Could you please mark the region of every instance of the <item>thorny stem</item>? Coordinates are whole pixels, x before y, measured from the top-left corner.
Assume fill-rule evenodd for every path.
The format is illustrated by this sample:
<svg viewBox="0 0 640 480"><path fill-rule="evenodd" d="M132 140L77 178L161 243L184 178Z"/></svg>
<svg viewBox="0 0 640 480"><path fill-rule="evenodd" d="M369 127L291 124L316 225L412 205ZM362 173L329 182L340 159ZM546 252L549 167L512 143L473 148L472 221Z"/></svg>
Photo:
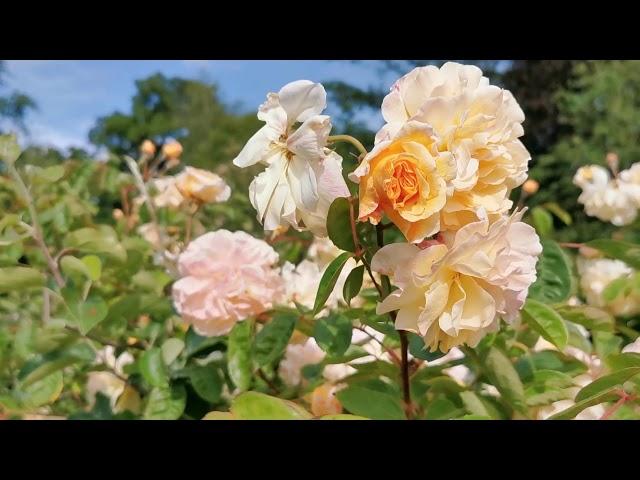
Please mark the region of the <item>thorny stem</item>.
<svg viewBox="0 0 640 480"><path fill-rule="evenodd" d="M166 243L163 229L160 228L155 208L151 200L143 178L135 161L130 157L125 155L124 158L135 180L137 188L143 196L145 204L146 204L151 218L151 222L155 229L160 240L160 245L157 249L160 254L164 255L164 250Z"/></svg>
<svg viewBox="0 0 640 480"><path fill-rule="evenodd" d="M585 245L582 243L576 243L566 242L562 242L558 244L562 247L569 248L574 248L578 249L583 247Z"/></svg>
<svg viewBox="0 0 640 480"><path fill-rule="evenodd" d="M401 343L401 369L403 392L404 405L407 418L411 419L413 415L413 407L411 399L410 382L408 355L408 340L406 331L402 330L398 330ZM378 247L381 248L384 246L384 229L383 225L379 223L376 227L376 236ZM390 292L390 282L388 276L382 275L383 292L380 296L383 301ZM394 311L389 313L394 322L396 321L396 315Z"/></svg>
<svg viewBox="0 0 640 480"><path fill-rule="evenodd" d="M619 408L623 406L626 402L635 400L637 395L629 395L622 390L618 392L620 396L619 400L604 413L600 419L601 420L607 420L616 413Z"/></svg>
<svg viewBox="0 0 640 480"><path fill-rule="evenodd" d="M346 142L350 143L358 149L361 155L360 159L367 155L367 151L360 141L353 137L349 135L334 135L327 138L327 143L334 143L342 141L342 142Z"/></svg>
<svg viewBox="0 0 640 480"><path fill-rule="evenodd" d="M61 274L57 263L53 258L50 253L47 246L44 241L42 230L38 221L33 199L28 189L14 165L9 165L8 170L18 186L27 205L31 219L31 223L32 235L43 254L47 263L48 267L52 274L58 287L64 287L65 282Z"/></svg>
<svg viewBox="0 0 640 480"><path fill-rule="evenodd" d="M370 265L365 256L358 237L356 226L355 211L353 203L355 199L349 195L348 199L350 215L350 223L352 236L355 248L355 256L357 260L361 260L367 272L380 296L382 297L383 293L382 289L373 275Z"/></svg>
<svg viewBox="0 0 640 480"><path fill-rule="evenodd" d="M406 331L402 330L398 330L401 343L401 364L402 376L403 394L406 413L408 418L411 418L413 409L412 405L410 389L409 363L408 360L408 340Z"/></svg>
<svg viewBox="0 0 640 480"><path fill-rule="evenodd" d="M115 348L121 349L125 349L129 347L141 350L146 350L146 348L140 343L127 344L126 346L104 339L88 333L84 334L78 329L72 326L66 325L65 328L66 329L81 336L97 342L101 344L111 346Z"/></svg>
<svg viewBox="0 0 640 480"><path fill-rule="evenodd" d="M258 369L257 372L259 377L267 384L274 394L278 394L279 392L275 385L273 383L266 375L262 369Z"/></svg>
<svg viewBox="0 0 640 480"><path fill-rule="evenodd" d="M193 222L195 216L199 210L199 205L196 205L194 209L188 213L185 222L185 234L184 249L189 245L192 236Z"/></svg>

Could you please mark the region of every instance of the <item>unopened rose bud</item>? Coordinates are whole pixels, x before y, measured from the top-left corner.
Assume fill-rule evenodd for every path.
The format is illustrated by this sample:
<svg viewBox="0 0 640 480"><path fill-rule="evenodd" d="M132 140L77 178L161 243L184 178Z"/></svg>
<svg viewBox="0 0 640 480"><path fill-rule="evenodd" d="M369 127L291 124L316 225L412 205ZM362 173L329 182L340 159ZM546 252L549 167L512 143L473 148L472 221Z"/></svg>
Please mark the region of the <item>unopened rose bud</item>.
<svg viewBox="0 0 640 480"><path fill-rule="evenodd" d="M162 152L164 156L170 159L176 158L176 159L180 157L183 151L182 145L178 141L174 141L166 144L162 146Z"/></svg>
<svg viewBox="0 0 640 480"><path fill-rule="evenodd" d="M529 195L532 195L536 193L539 189L539 184L536 180L530 179L523 184L523 191Z"/></svg>
<svg viewBox="0 0 640 480"><path fill-rule="evenodd" d="M152 141L148 140L144 140L140 147L140 152L144 155L148 156L152 156L155 155L156 151L156 147L154 143Z"/></svg>
<svg viewBox="0 0 640 480"><path fill-rule="evenodd" d="M313 392L311 398L311 410L314 416L319 417L327 415L334 415L342 413L342 406L336 396L336 394L339 389L337 386L327 383L316 388Z"/></svg>
<svg viewBox="0 0 640 480"><path fill-rule="evenodd" d="M138 325L142 328L148 326L151 320L149 316L147 315L140 315L138 319Z"/></svg>
<svg viewBox="0 0 640 480"><path fill-rule="evenodd" d="M618 173L618 169L620 166L620 158L617 153L613 152L609 152L608 154L607 152L607 164L613 173Z"/></svg>
<svg viewBox="0 0 640 480"><path fill-rule="evenodd" d="M112 214L114 219L117 220L121 220L123 217L124 219L124 212L120 209L114 209Z"/></svg>

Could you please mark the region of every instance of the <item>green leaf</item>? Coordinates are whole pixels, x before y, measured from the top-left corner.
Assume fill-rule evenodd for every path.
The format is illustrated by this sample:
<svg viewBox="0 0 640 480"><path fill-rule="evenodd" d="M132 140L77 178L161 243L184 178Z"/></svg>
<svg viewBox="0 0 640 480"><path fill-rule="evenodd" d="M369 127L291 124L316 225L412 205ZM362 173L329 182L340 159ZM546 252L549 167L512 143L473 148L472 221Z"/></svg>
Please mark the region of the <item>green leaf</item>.
<svg viewBox="0 0 640 480"><path fill-rule="evenodd" d="M0 135L0 161L2 161L8 165L13 165L21 153L21 149L18 143L15 135L11 134Z"/></svg>
<svg viewBox="0 0 640 480"><path fill-rule="evenodd" d="M592 334L595 350L598 357L605 360L612 354L620 353L623 339L611 332L597 331Z"/></svg>
<svg viewBox="0 0 640 480"><path fill-rule="evenodd" d="M312 418L311 414L307 412L301 407L292 402L257 392L250 391L241 394L234 399L231 405L231 413L237 418L241 420L300 420Z"/></svg>
<svg viewBox="0 0 640 480"><path fill-rule="evenodd" d="M352 332L352 324L350 319L343 315L337 314L332 314L328 317L318 319L315 324L314 333L314 337L319 346L330 356L340 356L344 354L351 344Z"/></svg>
<svg viewBox="0 0 640 480"><path fill-rule="evenodd" d="M603 376L582 388L575 397L575 401L578 402L594 396L615 386L621 385L632 377L640 373L640 367L631 367L622 369L608 375Z"/></svg>
<svg viewBox="0 0 640 480"><path fill-rule="evenodd" d="M496 387L503 397L513 408L526 415L527 411L524 389L520 377L508 357L497 348L491 347L484 360L485 369L494 386Z"/></svg>
<svg viewBox="0 0 640 480"><path fill-rule="evenodd" d="M36 269L28 267L7 267L5 268L0 268L0 292L6 292L34 287L39 287L44 286L46 280L46 276Z"/></svg>
<svg viewBox="0 0 640 480"><path fill-rule="evenodd" d="M549 202L542 205L542 206L554 214L558 218L567 226L572 224L572 219L570 214L565 210L560 207L557 203L553 202Z"/></svg>
<svg viewBox="0 0 640 480"><path fill-rule="evenodd" d="M23 407L27 409L32 409L54 402L61 394L64 386L63 379L63 374L61 370L58 370L26 386L22 385L18 385L15 395Z"/></svg>
<svg viewBox="0 0 640 480"><path fill-rule="evenodd" d="M609 356L606 360L607 365L613 370L619 370L634 367L640 367L640 354L628 352L628 353L613 354Z"/></svg>
<svg viewBox="0 0 640 480"><path fill-rule="evenodd" d="M553 232L553 219L551 215L548 211L541 207L538 206L533 208L531 212L536 230L540 236L546 236Z"/></svg>
<svg viewBox="0 0 640 480"><path fill-rule="evenodd" d="M178 338L168 338L163 344L161 348L162 356L165 365L170 365L178 357L185 347L185 342Z"/></svg>
<svg viewBox="0 0 640 480"><path fill-rule="evenodd" d="M567 344L569 338L569 334L565 323L561 316L550 307L542 303L532 299L528 299L525 304L522 312L522 316L529 326L537 332L544 338L555 345L558 349L562 350Z"/></svg>
<svg viewBox="0 0 640 480"><path fill-rule="evenodd" d="M138 360L140 372L147 383L154 387L166 387L168 384L168 374L167 369L162 357L162 350L158 348L153 348L143 353Z"/></svg>
<svg viewBox="0 0 640 480"><path fill-rule="evenodd" d="M615 320L611 314L599 308L588 306L568 306L564 305L555 308L562 318L570 322L578 324L592 331L612 331L614 328Z"/></svg>
<svg viewBox="0 0 640 480"><path fill-rule="evenodd" d="M38 183L54 183L58 181L63 178L65 174L65 170L64 166L60 165L56 165L45 168L39 168L34 172L33 177Z"/></svg>
<svg viewBox="0 0 640 480"><path fill-rule="evenodd" d="M149 420L177 420L182 414L186 405L186 391L183 385L176 385L171 387L157 387L152 390L148 398L146 407L143 414L143 418Z"/></svg>
<svg viewBox="0 0 640 480"><path fill-rule="evenodd" d="M607 302L611 302L620 296L624 296L628 295L631 291L633 287L632 279L626 276L622 276L612 281L606 286L602 292L602 298Z"/></svg>
<svg viewBox="0 0 640 480"><path fill-rule="evenodd" d="M378 420L398 420L406 418L399 398L388 393L361 386L358 384L353 384L342 390L337 393L338 399L345 409L356 415Z"/></svg>
<svg viewBox="0 0 640 480"><path fill-rule="evenodd" d="M636 269L640 269L640 246L636 244L621 241L605 239L598 239L586 243L585 245L600 251L606 256L612 258L617 259L622 261L631 267Z"/></svg>
<svg viewBox="0 0 640 480"><path fill-rule="evenodd" d="M348 275L343 288L343 297L345 301L349 307L352 299L357 296L361 289L363 281L364 269L365 269L364 264L353 269Z"/></svg>
<svg viewBox="0 0 640 480"><path fill-rule="evenodd" d="M313 314L315 315L323 309L336 284L337 281L344 266L352 254L348 252L345 252L341 254L330 263L323 274L318 288L314 305Z"/></svg>
<svg viewBox="0 0 640 480"><path fill-rule="evenodd" d="M102 272L102 263L99 257L92 255L88 255L81 258L82 262L86 265L89 272L89 276L90 280L94 281L94 282L99 280L101 276Z"/></svg>
<svg viewBox="0 0 640 480"><path fill-rule="evenodd" d="M190 327L185 336L185 356L190 357L224 341L222 337L206 337L199 335Z"/></svg>
<svg viewBox="0 0 640 480"><path fill-rule="evenodd" d="M100 253L108 256L121 263L127 262L127 254L125 249L119 242L115 230L107 225L101 225L97 228L92 228L88 227L79 229L69 233L65 238L64 243L66 247L76 249L82 252L91 253Z"/></svg>
<svg viewBox="0 0 640 480"><path fill-rule="evenodd" d="M63 296L69 312L75 324L83 335L87 334L91 330L106 318L108 314L108 307L105 301L98 295L94 293L90 293L86 300L83 301L79 296L78 291L71 286L68 286L63 289Z"/></svg>
<svg viewBox="0 0 640 480"><path fill-rule="evenodd" d="M203 366L189 367L189 377L193 388L199 396L208 402L215 403L219 401L223 386L223 382L218 370L211 364Z"/></svg>
<svg viewBox="0 0 640 480"><path fill-rule="evenodd" d="M433 361L445 355L446 354L440 351L432 352L429 351L426 346L423 338L418 335L414 333L408 333L409 347L409 351L411 355L419 359L428 361L429 362Z"/></svg>
<svg viewBox="0 0 640 480"><path fill-rule="evenodd" d="M425 418L429 420L450 419L456 418L465 412L463 409L459 408L450 400L444 396L439 396L428 405L427 413Z"/></svg>
<svg viewBox="0 0 640 480"><path fill-rule="evenodd" d="M282 312L278 312L274 316L272 320L264 326L260 332L256 335L254 347L254 356L256 363L260 366L264 366L271 363L282 356L285 350L287 344L293 332L297 318L294 314Z"/></svg>
<svg viewBox="0 0 640 480"><path fill-rule="evenodd" d="M471 391L464 391L459 394L462 400L465 407L470 414L483 417L487 417L492 418L490 413L482 401L476 393Z"/></svg>
<svg viewBox="0 0 640 480"><path fill-rule="evenodd" d="M360 416L353 415L347 414L335 414L333 415L328 415L318 418L321 420L368 420L370 419Z"/></svg>
<svg viewBox="0 0 640 480"><path fill-rule="evenodd" d="M235 420L235 418L231 412L212 411L212 412L207 413L202 419L203 420Z"/></svg>
<svg viewBox="0 0 640 480"><path fill-rule="evenodd" d="M553 415L548 418L548 420L569 420L573 418L585 409L602 403L611 401L616 399L617 397L614 392L616 388L611 388L611 389L604 391L576 403L569 408Z"/></svg>
<svg viewBox="0 0 640 480"><path fill-rule="evenodd" d="M91 273L89 269L85 263L81 260L73 256L69 255L66 255L60 259L60 265L63 273L68 276L71 276L75 278L81 277L85 277L91 281Z"/></svg>
<svg viewBox="0 0 640 480"><path fill-rule="evenodd" d="M241 391L245 391L249 389L251 385L252 376L251 367L251 323L248 319L236 324L230 334L228 342L227 359L229 376L237 388Z"/></svg>
<svg viewBox="0 0 640 480"><path fill-rule="evenodd" d="M46 377L57 371L79 362L89 363L93 361L95 357L94 351L90 346L85 343L80 343L70 346L72 347L65 348L52 352L46 354L36 363L32 365L27 364L27 369L23 368L20 375L22 387L28 387Z"/></svg>
<svg viewBox="0 0 640 480"><path fill-rule="evenodd" d="M545 303L560 303L567 299L571 293L572 285L571 266L566 256L559 245L551 240L547 239L541 241L543 248L542 254L537 264L537 281L529 288L529 298L535 299Z"/></svg>
<svg viewBox="0 0 640 480"><path fill-rule="evenodd" d="M328 235L332 242L339 248L348 252L355 252L355 248L351 226L349 199L342 197L338 197L332 203L329 209L327 217L327 229ZM357 220L358 210L357 202L354 202L354 216Z"/></svg>

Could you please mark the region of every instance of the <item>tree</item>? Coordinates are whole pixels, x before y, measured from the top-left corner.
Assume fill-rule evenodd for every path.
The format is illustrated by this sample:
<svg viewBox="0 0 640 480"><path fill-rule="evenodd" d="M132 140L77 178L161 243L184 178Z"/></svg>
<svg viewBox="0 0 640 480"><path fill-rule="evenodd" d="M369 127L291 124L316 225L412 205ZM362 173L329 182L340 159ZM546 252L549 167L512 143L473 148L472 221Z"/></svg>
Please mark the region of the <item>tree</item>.
<svg viewBox="0 0 640 480"><path fill-rule="evenodd" d="M150 139L159 144L171 137L180 141L184 148L183 161L188 164L210 168L230 160L237 153L259 124L254 115L240 115L221 103L218 97L216 86L197 81L178 78L168 78L161 74L156 74L146 79L137 81L136 86L137 91L133 98L130 113L115 112L99 119L89 135L90 141L96 145L105 147L117 154L135 155L140 144L146 139Z"/></svg>
<svg viewBox="0 0 640 480"><path fill-rule="evenodd" d="M541 183L540 191L530 200L532 205L553 201L559 204L574 216L574 224L562 233L567 240L582 240L602 236L613 230L612 226L586 216L581 205L576 202L581 191L572 183L573 174L581 165L596 164L606 166L605 159L608 152L618 153L620 160L620 170L640 160L640 61L598 61L575 64L568 86L558 92L556 97L559 129L571 132L564 135L547 153L534 159L531 176Z"/></svg>
<svg viewBox="0 0 640 480"><path fill-rule="evenodd" d="M27 130L24 123L24 119L28 111L36 109L36 103L28 96L18 91L12 91L4 94L0 95L0 120L8 120L10 124L14 125L23 132ZM4 87L5 83L3 78L6 74L6 65L4 61L0 61L0 90ZM0 124L0 133L2 133L2 124Z"/></svg>

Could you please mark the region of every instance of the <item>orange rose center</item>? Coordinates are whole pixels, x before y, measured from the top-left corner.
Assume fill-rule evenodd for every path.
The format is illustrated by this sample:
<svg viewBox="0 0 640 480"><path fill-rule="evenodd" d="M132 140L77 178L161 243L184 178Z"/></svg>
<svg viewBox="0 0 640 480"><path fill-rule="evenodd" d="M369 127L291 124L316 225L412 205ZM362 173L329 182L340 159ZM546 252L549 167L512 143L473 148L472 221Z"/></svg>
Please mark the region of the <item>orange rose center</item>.
<svg viewBox="0 0 640 480"><path fill-rule="evenodd" d="M383 184L386 195L393 203L394 207L401 207L409 205L416 201L419 193L419 181L413 164L405 159L400 159L393 165L393 169L391 177L384 180Z"/></svg>

